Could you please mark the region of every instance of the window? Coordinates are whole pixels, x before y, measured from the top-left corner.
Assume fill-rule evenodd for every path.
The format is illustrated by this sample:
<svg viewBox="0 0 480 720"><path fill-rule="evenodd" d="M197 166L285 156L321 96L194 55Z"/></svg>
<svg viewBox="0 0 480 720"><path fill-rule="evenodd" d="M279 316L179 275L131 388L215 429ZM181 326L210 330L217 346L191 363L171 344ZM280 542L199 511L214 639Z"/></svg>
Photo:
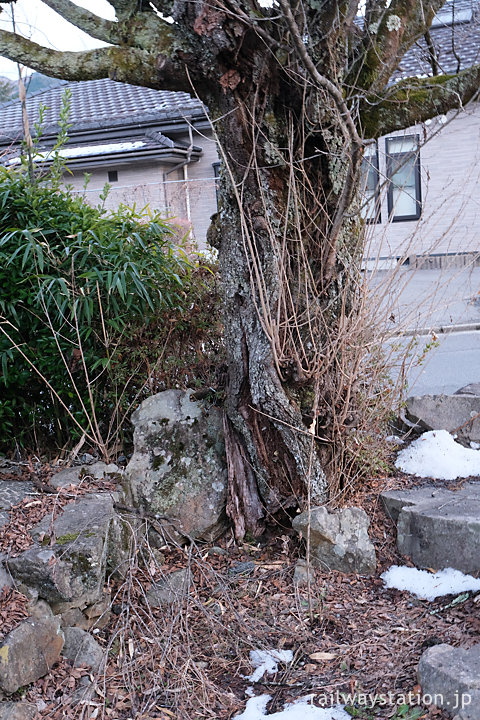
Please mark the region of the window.
<svg viewBox="0 0 480 720"><path fill-rule="evenodd" d="M118 171L114 170L110 170L112 171L108 171L108 182L118 182Z"/></svg>
<svg viewBox="0 0 480 720"><path fill-rule="evenodd" d="M393 222L415 220L419 219L421 214L421 196L419 150L419 136L401 136L386 139L386 168L388 183L388 190L387 197L389 217Z"/></svg>
<svg viewBox="0 0 480 720"><path fill-rule="evenodd" d="M377 223L381 221L379 182L379 173L378 146L376 142L365 147L364 156L362 162L363 196L361 211L362 217L368 222L373 222Z"/></svg>

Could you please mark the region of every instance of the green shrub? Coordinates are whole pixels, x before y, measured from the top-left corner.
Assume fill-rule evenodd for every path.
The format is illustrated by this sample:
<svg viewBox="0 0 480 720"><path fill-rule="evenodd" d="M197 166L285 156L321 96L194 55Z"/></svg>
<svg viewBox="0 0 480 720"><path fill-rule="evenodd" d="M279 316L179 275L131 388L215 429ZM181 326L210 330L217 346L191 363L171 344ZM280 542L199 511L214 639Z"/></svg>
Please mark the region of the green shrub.
<svg viewBox="0 0 480 720"><path fill-rule="evenodd" d="M109 214L88 205L69 191L53 190L38 182L31 184L22 172L0 168L0 357L3 384L0 393L0 443L5 449L15 440L31 446L51 442L52 435L62 445L86 431L89 439L107 435L115 407L112 369L118 348L137 326L147 327L162 311L189 307L187 295L191 266L186 257L173 243L174 233L171 227L157 215L151 217L124 207Z"/></svg>
<svg viewBox="0 0 480 720"><path fill-rule="evenodd" d="M127 388L123 402L125 408L129 407L136 396L139 401L154 393L173 388L215 388L217 401L221 399L221 394L225 381L225 360L221 303L217 274L214 269L202 264L191 272L185 284L187 308L171 308L151 318L149 323L135 322L123 336L111 364L116 387Z"/></svg>

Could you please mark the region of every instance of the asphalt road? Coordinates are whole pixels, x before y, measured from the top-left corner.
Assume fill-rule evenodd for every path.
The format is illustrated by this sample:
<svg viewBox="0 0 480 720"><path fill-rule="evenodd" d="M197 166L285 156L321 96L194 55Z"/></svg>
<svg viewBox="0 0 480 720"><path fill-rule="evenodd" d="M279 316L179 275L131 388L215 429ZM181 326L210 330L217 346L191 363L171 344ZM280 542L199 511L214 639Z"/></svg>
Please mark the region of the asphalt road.
<svg viewBox="0 0 480 720"><path fill-rule="evenodd" d="M411 367L407 374L408 388L408 395L438 394L443 393L450 394L467 384L480 382L480 331L471 332L452 332L447 335L437 335L438 347L433 347L425 353L425 357L420 365ZM419 353L432 340L432 336L418 336L418 349ZM407 339L401 341L406 345Z"/></svg>
<svg viewBox="0 0 480 720"><path fill-rule="evenodd" d="M378 310L391 318L391 330L398 336L392 341L404 349L414 337L416 345L411 355L413 360L422 358L421 364L413 362L407 373L408 395L451 393L472 382L480 382L480 267L436 270L413 270L403 267L395 272L379 272L371 276L370 283L373 293L378 293ZM436 338L435 343L438 347L432 346L432 338ZM403 353L400 348L397 353L400 358Z"/></svg>
<svg viewBox="0 0 480 720"><path fill-rule="evenodd" d="M405 266L393 271L381 271L369 274L368 281L373 300L379 312L392 317L392 329L400 334L406 331L417 331L423 328L427 329L443 327L451 327L468 324L480 326L480 267L469 267L434 270L409 269Z"/></svg>

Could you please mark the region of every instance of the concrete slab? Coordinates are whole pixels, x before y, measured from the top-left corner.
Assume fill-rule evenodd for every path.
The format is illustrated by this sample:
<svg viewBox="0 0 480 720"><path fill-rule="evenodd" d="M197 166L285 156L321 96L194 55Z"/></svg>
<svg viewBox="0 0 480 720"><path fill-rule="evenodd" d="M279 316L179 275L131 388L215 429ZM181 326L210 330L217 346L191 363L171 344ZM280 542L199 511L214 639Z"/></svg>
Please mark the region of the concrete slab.
<svg viewBox="0 0 480 720"><path fill-rule="evenodd" d="M434 704L448 711L457 720L480 720L480 645L476 645L469 649L461 648L455 648L446 644L440 644L427 649L421 657L418 668L418 677L423 696L429 696Z"/></svg>
<svg viewBox="0 0 480 720"><path fill-rule="evenodd" d="M449 395L444 394L436 395L410 396L406 402L406 416L412 422L427 430L437 430L444 429L451 433L455 433L466 442L480 442L480 396L473 394L457 394Z"/></svg>
<svg viewBox="0 0 480 720"><path fill-rule="evenodd" d="M480 576L480 483L466 483L461 489L453 491L432 486L382 493L382 499L387 511L397 522L397 546L402 554L410 556L415 565L422 568L440 569L450 567L475 576Z"/></svg>

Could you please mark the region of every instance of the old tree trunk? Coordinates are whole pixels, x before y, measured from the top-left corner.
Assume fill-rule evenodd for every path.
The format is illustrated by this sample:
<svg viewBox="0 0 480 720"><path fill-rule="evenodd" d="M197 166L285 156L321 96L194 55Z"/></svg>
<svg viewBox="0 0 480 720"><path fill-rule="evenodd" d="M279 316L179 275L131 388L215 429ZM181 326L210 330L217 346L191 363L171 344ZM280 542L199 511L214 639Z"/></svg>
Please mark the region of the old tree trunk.
<svg viewBox="0 0 480 720"><path fill-rule="evenodd" d="M320 89L287 77L268 47L253 53L246 40L236 64L235 87L208 102L223 120L218 132L224 158L222 201L210 233L211 242L219 248L225 300L225 328L228 359L228 379L226 433L230 472L230 495L229 512L236 525L237 534L261 532L266 515L296 503L308 492L318 503L327 499L327 479L315 434L329 436L332 415L328 400L336 386L335 367L327 367L332 335L337 335L339 319L352 310L354 287L350 275L358 265L359 233L358 212L347 212L355 199L353 190L358 173L358 155L330 98ZM340 202L346 211L337 217Z"/></svg>
<svg viewBox="0 0 480 720"><path fill-rule="evenodd" d="M109 0L116 13L116 21L105 20L67 0L43 0L44 4L109 47L79 53L50 51L13 33L0 30L0 53L45 73L69 79L90 79L104 77L154 88L194 92L208 105L223 162L219 211L213 219L209 240L218 248L223 282L228 373L225 428L230 481L229 512L238 535L261 532L269 515L309 497L319 503L327 499L329 489L340 486L339 478L331 478L333 459L344 452L350 432L359 422L362 321L358 279L361 254L362 224L359 213L360 166L365 141L465 104L479 88L478 66L454 75L389 83L405 52L427 31L443 0L368 0L363 21L355 21L359 2L273 0L268 8L253 0L175 0Z"/></svg>

